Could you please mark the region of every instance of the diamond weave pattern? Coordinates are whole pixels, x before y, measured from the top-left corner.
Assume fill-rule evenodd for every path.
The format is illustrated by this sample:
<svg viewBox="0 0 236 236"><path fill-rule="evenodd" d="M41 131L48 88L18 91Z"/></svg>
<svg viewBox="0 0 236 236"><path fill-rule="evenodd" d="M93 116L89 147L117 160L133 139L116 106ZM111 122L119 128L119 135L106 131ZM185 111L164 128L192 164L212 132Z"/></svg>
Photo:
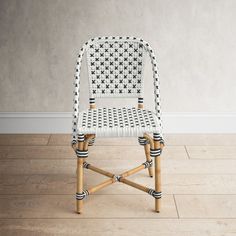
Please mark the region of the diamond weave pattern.
<svg viewBox="0 0 236 236"><path fill-rule="evenodd" d="M141 135L145 132L159 132L160 129L157 116L151 111L142 109L130 108L99 108L97 109L87 110L80 113L79 116L78 129L79 127L79 133L88 134L96 134L96 136L135 136Z"/></svg>
<svg viewBox="0 0 236 236"><path fill-rule="evenodd" d="M144 53L144 47L141 43L137 42L129 41L110 41L107 40L103 41L99 41L95 43L89 45L87 53L89 74L90 76L90 92L93 97L105 97L109 96L116 97L121 97L125 96L130 97L138 97L142 92L143 83L142 78L142 73Z"/></svg>

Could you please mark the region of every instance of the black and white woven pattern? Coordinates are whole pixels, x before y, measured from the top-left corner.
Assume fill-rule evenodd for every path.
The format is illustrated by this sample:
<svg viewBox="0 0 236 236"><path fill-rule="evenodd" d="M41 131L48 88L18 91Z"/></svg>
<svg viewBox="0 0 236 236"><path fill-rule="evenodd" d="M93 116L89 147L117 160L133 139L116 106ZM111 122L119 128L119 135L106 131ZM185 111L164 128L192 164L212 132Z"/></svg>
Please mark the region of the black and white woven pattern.
<svg viewBox="0 0 236 236"><path fill-rule="evenodd" d="M76 193L76 199L78 200L82 200L89 195L89 192L86 190L85 190L81 193Z"/></svg>
<svg viewBox="0 0 236 236"><path fill-rule="evenodd" d="M149 143L149 141L144 137L138 137L138 140L139 144L143 146Z"/></svg>
<svg viewBox="0 0 236 236"><path fill-rule="evenodd" d="M88 169L90 164L88 164L88 163L84 161L83 166L84 168Z"/></svg>
<svg viewBox="0 0 236 236"><path fill-rule="evenodd" d="M101 108L97 109L90 109L86 111L80 113L79 117L78 126L79 132L86 134L96 134L96 136L138 136L146 132L160 132L160 129L157 116L152 112L148 110L132 108Z"/></svg>
<svg viewBox="0 0 236 236"><path fill-rule="evenodd" d="M147 161L142 164L146 167L144 168L147 168L152 167L153 163L153 160L149 161Z"/></svg>
<svg viewBox="0 0 236 236"><path fill-rule="evenodd" d="M144 47L140 42L116 39L108 39L102 40L102 39L92 43L88 46L87 53L88 63L90 82L90 93L94 97L138 97L142 93L143 87L143 79L142 79Z"/></svg>
<svg viewBox="0 0 236 236"><path fill-rule="evenodd" d="M154 198L159 199L162 197L162 192L158 192L153 189L149 189L148 194L149 194L154 197Z"/></svg>
<svg viewBox="0 0 236 236"><path fill-rule="evenodd" d="M147 53L151 59L154 83L155 107L159 127L158 131L162 137L161 131L162 127L160 103L159 82L159 77L156 57L150 45L142 39L134 37L121 37L99 37L92 39L85 43L81 49L77 60L74 87L74 102L73 125L73 134L72 143L76 143L78 140L78 128L82 128L78 125L79 111L79 99L80 75L82 59L85 52L87 52L87 56L90 85L90 103L95 104L95 97L143 97L143 85L142 72L144 64L143 58ZM119 136L119 132L115 134ZM134 132L135 135L138 132Z"/></svg>
<svg viewBox="0 0 236 236"><path fill-rule="evenodd" d="M78 158L84 158L88 157L88 150L82 150L76 149L76 154Z"/></svg>
<svg viewBox="0 0 236 236"><path fill-rule="evenodd" d="M160 148L156 149L150 149L150 156L152 157L156 157L161 155L162 149Z"/></svg>

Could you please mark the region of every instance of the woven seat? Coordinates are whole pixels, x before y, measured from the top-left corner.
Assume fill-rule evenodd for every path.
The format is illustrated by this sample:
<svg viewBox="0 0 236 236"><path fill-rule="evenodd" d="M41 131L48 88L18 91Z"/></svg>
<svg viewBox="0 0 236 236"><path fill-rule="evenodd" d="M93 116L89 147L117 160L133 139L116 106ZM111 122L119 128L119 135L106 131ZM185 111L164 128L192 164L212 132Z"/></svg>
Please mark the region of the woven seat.
<svg viewBox="0 0 236 236"><path fill-rule="evenodd" d="M89 195L107 186L116 182L120 182L145 192L155 198L155 208L156 212L160 212L161 185L160 170L160 157L164 144L162 133L162 125L160 104L159 81L159 77L156 57L150 45L142 39L134 37L97 37L86 42L80 50L76 64L76 68L74 84L73 128L72 141L72 146L78 158L77 163L77 189L76 196L78 213L82 212L83 199ZM89 155L89 148L96 140L98 136L109 137L125 137L136 136L140 145L143 145L146 157L146 161L139 166L118 175L96 167L84 161ZM144 110L144 83L143 74L144 62L147 57L151 60L153 74L152 78L155 109L149 110ZM80 92L80 87L81 65L84 58L86 58L89 83L89 109L82 111L79 110L80 104L79 98ZM131 107L127 103L127 107L119 108L115 107L111 108L96 107L96 100L101 98L105 99L122 98L137 98L137 107ZM109 178L101 183L88 189L83 189L83 168L89 169L95 172L103 175ZM147 168L150 177L155 176L155 189L149 188L125 178ZM153 163L152 158L154 158L155 174L152 167ZM145 81L150 81L148 77ZM104 156L106 151L104 146Z"/></svg>
<svg viewBox="0 0 236 236"><path fill-rule="evenodd" d="M110 137L115 136L141 136L145 133L160 133L160 130L158 118L152 111L142 109L130 108L101 108L97 109L90 109L86 111L79 113L78 130L79 133L88 134L94 134L97 136L106 136Z"/></svg>

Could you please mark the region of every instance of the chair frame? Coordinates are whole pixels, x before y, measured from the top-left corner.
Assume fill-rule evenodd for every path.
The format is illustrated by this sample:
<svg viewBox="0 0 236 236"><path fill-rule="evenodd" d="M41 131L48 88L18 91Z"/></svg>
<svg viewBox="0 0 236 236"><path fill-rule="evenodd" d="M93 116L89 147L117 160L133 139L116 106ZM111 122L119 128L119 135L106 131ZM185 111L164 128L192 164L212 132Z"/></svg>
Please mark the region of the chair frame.
<svg viewBox="0 0 236 236"><path fill-rule="evenodd" d="M82 57L89 43L95 40L105 39L109 39L109 37L99 37L87 42L82 48L78 57L75 79L74 104L73 136L72 141L72 146L78 158L77 161L77 180L76 203L76 210L80 215L82 212L84 198L108 186L117 182L121 182L125 184L145 192L154 197L155 201L155 211L160 213L162 191L161 193L161 159L160 157L164 144L161 133L154 133L152 138L149 134L145 133L138 140L140 145L143 145L146 158L146 161L140 165L124 172L118 175L101 169L90 164L85 161L88 156L88 147L92 145L95 139L95 134L84 134L78 133L77 127L79 107L79 80ZM153 67L154 83L155 103L156 112L160 123L160 127L162 127L160 110L159 81L156 59L154 54L149 44L142 40L133 37L132 39L140 41L145 45L150 56ZM155 187L154 189L144 186L129 180L126 177L130 176L142 170L147 168L150 177L153 177L153 165L152 156L154 159L154 165ZM84 176L83 175L83 167L110 178L101 183L86 190L83 189ZM90 97L90 109L96 109L95 98ZM138 109L143 109L143 97L138 97ZM123 39L123 37L110 37L113 39ZM130 36L125 38L130 39Z"/></svg>

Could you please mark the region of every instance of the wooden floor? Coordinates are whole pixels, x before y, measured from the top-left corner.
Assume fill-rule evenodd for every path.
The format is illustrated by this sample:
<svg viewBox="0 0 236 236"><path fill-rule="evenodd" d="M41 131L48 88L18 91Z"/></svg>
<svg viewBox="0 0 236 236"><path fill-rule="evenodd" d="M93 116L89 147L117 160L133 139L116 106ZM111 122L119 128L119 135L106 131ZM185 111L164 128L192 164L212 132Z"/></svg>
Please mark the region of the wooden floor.
<svg viewBox="0 0 236 236"><path fill-rule="evenodd" d="M161 213L154 213L154 200L151 196L120 183L116 183L88 197L85 201L83 215L75 214L76 158L70 146L70 135L0 135L0 235L94 235L113 236L120 235L197 236L220 236L224 235L231 236L236 235L236 135L166 135L166 146L162 156L162 171L163 193ZM145 160L143 148L137 144L137 139L128 139L96 140L95 146L91 147L87 161L90 163L118 174L123 171L137 166ZM148 176L148 171L144 170L131 177L133 181L153 187L155 181ZM85 169L85 188L100 182L107 178Z"/></svg>

